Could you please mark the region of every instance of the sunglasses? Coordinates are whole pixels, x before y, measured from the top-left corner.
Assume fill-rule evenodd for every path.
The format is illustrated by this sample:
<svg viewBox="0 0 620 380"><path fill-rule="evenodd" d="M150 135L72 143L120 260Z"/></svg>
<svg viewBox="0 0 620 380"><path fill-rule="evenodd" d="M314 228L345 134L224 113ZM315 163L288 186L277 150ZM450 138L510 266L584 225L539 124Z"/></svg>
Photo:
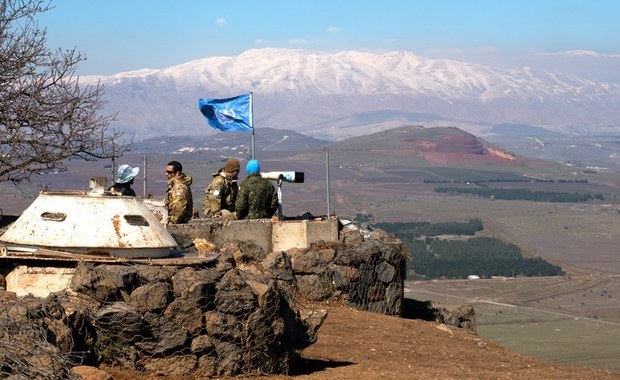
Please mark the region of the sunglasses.
<svg viewBox="0 0 620 380"><path fill-rule="evenodd" d="M176 172L167 170L165 172L168 174L173 174Z"/></svg>

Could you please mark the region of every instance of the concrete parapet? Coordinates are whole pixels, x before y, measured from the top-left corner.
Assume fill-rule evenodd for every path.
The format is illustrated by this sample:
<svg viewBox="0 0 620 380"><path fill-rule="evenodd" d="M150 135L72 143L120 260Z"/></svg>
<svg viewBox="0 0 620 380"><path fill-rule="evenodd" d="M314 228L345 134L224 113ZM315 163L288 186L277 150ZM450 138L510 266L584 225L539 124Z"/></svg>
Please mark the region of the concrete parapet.
<svg viewBox="0 0 620 380"><path fill-rule="evenodd" d="M236 241L251 241L258 245L266 252L271 252L272 246L271 235L272 237L272 224L270 219L258 219L252 220L232 221L212 219L193 219L187 224L172 224L168 225L168 230L178 242L182 249L191 246L194 239L203 238L208 240L217 246L220 247L229 242Z"/></svg>
<svg viewBox="0 0 620 380"><path fill-rule="evenodd" d="M266 253L277 251L283 251L293 248L308 248L310 244L318 241L333 242L339 241L338 229L339 223L337 219L322 221L307 220L273 221L269 219L260 219L233 221L210 219L193 219L187 224L170 224L167 228L182 248L191 246L194 239L203 238L220 247L226 243L234 241L250 241L261 247Z"/></svg>
<svg viewBox="0 0 620 380"><path fill-rule="evenodd" d="M311 220L277 221L273 223L272 230L272 251L285 251L292 248L307 248L313 243L321 241L330 242L334 242L338 241L338 219L332 219L330 220L321 220L317 221Z"/></svg>
<svg viewBox="0 0 620 380"><path fill-rule="evenodd" d="M31 295L38 297L45 298L51 293L62 290L67 289L75 270L74 268L38 267L29 267L21 264L11 271L6 277L6 290L15 292L17 296L22 296Z"/></svg>

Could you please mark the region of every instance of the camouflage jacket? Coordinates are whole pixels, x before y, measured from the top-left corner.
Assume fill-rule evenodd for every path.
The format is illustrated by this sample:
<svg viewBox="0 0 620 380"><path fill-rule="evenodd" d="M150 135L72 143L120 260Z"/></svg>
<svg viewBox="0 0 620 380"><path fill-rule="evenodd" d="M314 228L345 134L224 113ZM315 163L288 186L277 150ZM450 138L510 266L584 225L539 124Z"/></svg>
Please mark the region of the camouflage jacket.
<svg viewBox="0 0 620 380"><path fill-rule="evenodd" d="M247 219L268 218L272 217L278 208L278 198L276 190L273 184L269 180L263 179L259 173L251 175L244 180L240 187L236 202L237 219Z"/></svg>
<svg viewBox="0 0 620 380"><path fill-rule="evenodd" d="M203 207L203 213L205 218L222 217L223 210L229 211L229 213L223 212L230 218L235 210L235 202L237 197L238 189L237 181L232 179L231 175L225 172L223 168L212 174L214 178L206 189Z"/></svg>
<svg viewBox="0 0 620 380"><path fill-rule="evenodd" d="M176 224L187 223L192 218L193 212L193 201L190 186L192 182L192 178L184 173L179 174L179 175L168 180L168 186L166 192L165 204L168 214L169 223Z"/></svg>

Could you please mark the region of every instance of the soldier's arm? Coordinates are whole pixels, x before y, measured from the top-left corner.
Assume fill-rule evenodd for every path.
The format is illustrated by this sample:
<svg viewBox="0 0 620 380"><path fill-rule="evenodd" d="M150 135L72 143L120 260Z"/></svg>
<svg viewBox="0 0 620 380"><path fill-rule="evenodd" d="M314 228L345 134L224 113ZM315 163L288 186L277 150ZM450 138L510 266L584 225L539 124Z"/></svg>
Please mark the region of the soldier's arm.
<svg viewBox="0 0 620 380"><path fill-rule="evenodd" d="M273 189L271 203L270 216L273 216L276 212L278 209L279 205L277 192L273 186L272 184L272 191Z"/></svg>
<svg viewBox="0 0 620 380"><path fill-rule="evenodd" d="M205 216L219 212L221 209L221 196L223 189L223 185L221 181L214 181L206 188L205 197L203 207L203 213Z"/></svg>
<svg viewBox="0 0 620 380"><path fill-rule="evenodd" d="M178 222L180 218L184 215L184 213L188 207L188 193L187 188L178 187L174 189L170 202L169 207L169 222L174 224Z"/></svg>
<svg viewBox="0 0 620 380"><path fill-rule="evenodd" d="M248 203L248 196L247 191L243 190L243 185L239 190L236 201L235 206L238 221L243 219L247 216L249 204Z"/></svg>

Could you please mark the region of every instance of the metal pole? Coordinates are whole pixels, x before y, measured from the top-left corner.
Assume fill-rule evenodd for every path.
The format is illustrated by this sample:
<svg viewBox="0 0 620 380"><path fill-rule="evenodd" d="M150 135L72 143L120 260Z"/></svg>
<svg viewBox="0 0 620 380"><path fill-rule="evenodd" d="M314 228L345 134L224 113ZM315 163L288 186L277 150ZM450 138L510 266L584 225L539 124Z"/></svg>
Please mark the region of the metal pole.
<svg viewBox="0 0 620 380"><path fill-rule="evenodd" d="M251 159L254 160L255 158L255 138L254 129L252 129L252 140L251 155Z"/></svg>
<svg viewBox="0 0 620 380"><path fill-rule="evenodd" d="M252 128L252 142L251 155L252 159L255 159L255 129L253 123L253 94L254 93L250 92L250 125Z"/></svg>
<svg viewBox="0 0 620 380"><path fill-rule="evenodd" d="M330 164L329 153L329 148L327 147L325 148L326 156L326 189L327 193L326 195L327 213L327 217L329 218L331 214L330 203L330 181L329 168Z"/></svg>
<svg viewBox="0 0 620 380"><path fill-rule="evenodd" d="M143 161L143 198L146 199L147 197L147 156L144 156L142 157Z"/></svg>
<svg viewBox="0 0 620 380"><path fill-rule="evenodd" d="M281 188L283 180L281 174L277 182L278 189L277 187L278 205L278 220L283 220L282 201L282 192Z"/></svg>
<svg viewBox="0 0 620 380"><path fill-rule="evenodd" d="M115 145L113 141L112 146L112 184L116 183L116 172L115 155Z"/></svg>
<svg viewBox="0 0 620 380"><path fill-rule="evenodd" d="M116 141L112 140L112 184L116 183L116 165L115 156L116 152L115 147L115 142ZM113 132L115 135L115 131L113 128Z"/></svg>

